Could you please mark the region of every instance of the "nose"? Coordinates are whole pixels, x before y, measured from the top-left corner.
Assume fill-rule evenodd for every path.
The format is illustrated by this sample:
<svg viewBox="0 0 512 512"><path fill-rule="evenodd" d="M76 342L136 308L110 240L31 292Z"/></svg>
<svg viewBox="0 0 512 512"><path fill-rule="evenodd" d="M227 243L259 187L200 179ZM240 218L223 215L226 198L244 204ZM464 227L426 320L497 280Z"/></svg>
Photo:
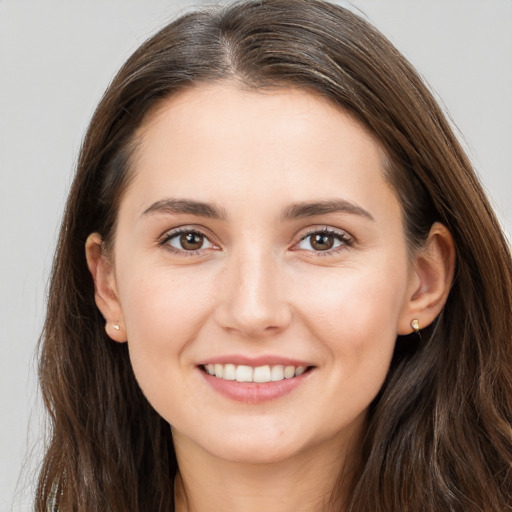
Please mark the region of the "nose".
<svg viewBox="0 0 512 512"><path fill-rule="evenodd" d="M246 256L233 256L232 261L226 266L221 285L222 290L219 294L220 299L216 311L216 321L222 328L246 337L256 338L280 332L288 327L292 319L292 311L290 303L286 299L286 293L283 284L284 277L274 257L263 254L253 254Z"/></svg>

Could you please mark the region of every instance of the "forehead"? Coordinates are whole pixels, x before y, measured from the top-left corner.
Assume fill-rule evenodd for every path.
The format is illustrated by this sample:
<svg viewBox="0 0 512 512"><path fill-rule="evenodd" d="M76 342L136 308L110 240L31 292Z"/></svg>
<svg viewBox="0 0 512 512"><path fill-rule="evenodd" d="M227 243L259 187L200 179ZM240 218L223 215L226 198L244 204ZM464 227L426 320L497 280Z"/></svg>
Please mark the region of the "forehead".
<svg viewBox="0 0 512 512"><path fill-rule="evenodd" d="M242 194L248 199L267 196L271 192L284 201L295 202L335 195L349 195L351 200L372 203L371 191L377 200L380 191L391 192L385 177L385 154L372 135L354 118L318 94L299 89L280 89L261 91L245 90L232 83L216 83L192 87L161 101L137 132L140 142L134 158L135 176L131 188L137 192L140 202L147 202L151 196L193 197L198 200L228 202Z"/></svg>
<svg viewBox="0 0 512 512"><path fill-rule="evenodd" d="M381 148L373 135L352 115L315 90L310 89L284 86L264 89L249 89L231 81L220 81L191 86L161 100L150 110L137 134L144 142L149 137L154 137L156 130L167 129L183 131L191 129L199 134L207 131L210 139L214 131L219 138L233 135L233 130L243 135L259 135L259 142L265 142L271 147L273 142L282 144L283 132L279 133L281 139L277 142L272 136L284 127L290 139L313 129L329 130L335 138L339 132L340 119L352 129L352 136L375 146L376 151ZM325 138L325 145L330 141ZM347 130L343 136L349 135ZM379 156L384 157L384 152Z"/></svg>

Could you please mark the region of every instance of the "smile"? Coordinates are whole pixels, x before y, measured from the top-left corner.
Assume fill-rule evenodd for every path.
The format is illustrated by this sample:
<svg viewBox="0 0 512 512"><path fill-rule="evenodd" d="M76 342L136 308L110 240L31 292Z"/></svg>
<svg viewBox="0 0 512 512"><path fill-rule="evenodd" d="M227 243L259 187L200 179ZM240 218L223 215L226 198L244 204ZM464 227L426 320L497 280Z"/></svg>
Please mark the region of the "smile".
<svg viewBox="0 0 512 512"><path fill-rule="evenodd" d="M229 364L208 364L203 366L204 371L213 376L228 381L263 383L276 382L302 375L308 369L304 366L280 365L266 365L254 367L246 365L238 365L227 363Z"/></svg>

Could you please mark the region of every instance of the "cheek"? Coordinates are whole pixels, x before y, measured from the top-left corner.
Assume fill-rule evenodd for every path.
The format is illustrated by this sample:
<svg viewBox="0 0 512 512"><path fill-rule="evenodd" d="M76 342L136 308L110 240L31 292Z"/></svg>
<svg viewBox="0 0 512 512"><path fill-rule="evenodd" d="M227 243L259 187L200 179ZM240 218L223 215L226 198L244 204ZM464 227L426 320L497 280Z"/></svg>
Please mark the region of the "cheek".
<svg viewBox="0 0 512 512"><path fill-rule="evenodd" d="M398 322L403 302L406 284L405 267L395 269L394 265L384 265L368 265L363 267L338 269L334 272L328 272L323 276L318 275L304 283L304 287L300 295L302 301L300 308L306 321L317 339L321 340L333 354L338 356L337 360L342 364L348 357L355 364L376 364L376 361L382 361L386 364L393 350L396 339Z"/></svg>
<svg viewBox="0 0 512 512"><path fill-rule="evenodd" d="M331 409L332 424L335 428L364 412L381 388L388 372L396 343L398 319L405 290L405 280L400 272L396 274L381 271L373 272L362 269L338 273L336 280L332 276L323 283L317 279L306 284L303 295L302 310L310 332L324 350L328 380L325 389L329 389L328 398L329 403L342 403L343 407Z"/></svg>
<svg viewBox="0 0 512 512"><path fill-rule="evenodd" d="M131 360L138 379L146 380L144 376L149 372L160 371L165 372L172 369L176 370L180 363L179 355L190 340L195 338L211 306L207 293L198 290L199 285L207 280L198 278L191 281L181 276L179 271L160 268L158 272L134 274L125 277L124 286L120 294L121 303L126 327Z"/></svg>
<svg viewBox="0 0 512 512"><path fill-rule="evenodd" d="M206 290L199 291L198 287L207 282L204 276L199 276L195 279L186 278L179 270L149 265L151 272L143 272L133 267L124 277L120 298L127 332L129 354L134 373L141 390L154 408L170 423L193 412L188 410L195 402L190 398L193 393L184 377L188 374L190 363L186 348L195 339L211 308L210 293Z"/></svg>

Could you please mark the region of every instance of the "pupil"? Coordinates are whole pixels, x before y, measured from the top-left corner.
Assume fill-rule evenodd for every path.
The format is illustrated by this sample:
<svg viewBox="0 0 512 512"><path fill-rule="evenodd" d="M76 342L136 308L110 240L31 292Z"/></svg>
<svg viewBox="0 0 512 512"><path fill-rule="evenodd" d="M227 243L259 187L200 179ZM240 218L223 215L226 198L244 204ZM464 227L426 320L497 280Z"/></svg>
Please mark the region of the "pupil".
<svg viewBox="0 0 512 512"><path fill-rule="evenodd" d="M333 247L334 243L333 236L328 234L324 234L320 233L314 235L311 244L315 249L320 250L327 250Z"/></svg>
<svg viewBox="0 0 512 512"><path fill-rule="evenodd" d="M187 233L180 236L180 242L183 248L189 250L195 250L201 247L203 243L203 236L195 233Z"/></svg>

